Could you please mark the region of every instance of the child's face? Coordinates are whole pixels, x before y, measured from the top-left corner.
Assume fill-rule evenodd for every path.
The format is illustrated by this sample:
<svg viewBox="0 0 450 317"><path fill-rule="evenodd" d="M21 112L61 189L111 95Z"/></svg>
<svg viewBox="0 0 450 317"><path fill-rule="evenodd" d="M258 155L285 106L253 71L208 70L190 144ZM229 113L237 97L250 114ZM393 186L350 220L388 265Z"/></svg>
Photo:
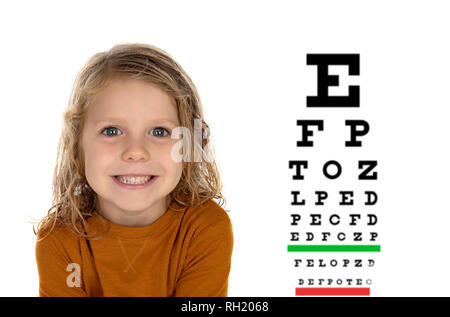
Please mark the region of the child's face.
<svg viewBox="0 0 450 317"><path fill-rule="evenodd" d="M151 218L151 214L160 214L166 211L166 197L176 186L181 178L182 170L182 162L175 162L171 156L172 147L178 140L171 138L171 130L180 125L175 104L167 94L155 86L142 81L127 78L116 79L100 94L96 95L89 109L86 121L82 132L81 145L84 152L85 164L85 173L88 183L98 196L99 206L102 214L118 221L139 223ZM117 175L127 175L130 174L158 175L152 184L141 189L127 189L117 184L113 177Z"/></svg>

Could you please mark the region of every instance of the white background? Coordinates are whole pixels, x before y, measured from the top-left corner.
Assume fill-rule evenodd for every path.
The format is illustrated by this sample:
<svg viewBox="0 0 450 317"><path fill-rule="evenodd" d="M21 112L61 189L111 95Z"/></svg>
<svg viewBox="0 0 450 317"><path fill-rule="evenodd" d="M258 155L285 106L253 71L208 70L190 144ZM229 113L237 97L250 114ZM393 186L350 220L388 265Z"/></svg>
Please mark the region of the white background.
<svg viewBox="0 0 450 317"><path fill-rule="evenodd" d="M35 236L28 221L42 218L50 207L52 178L62 118L76 73L91 55L123 42L140 42L152 44L166 50L183 66L198 88L212 135L218 163L222 175L234 230L235 242L229 285L229 296L293 296L296 281L304 272L292 268L291 256L286 252L290 229L290 191L299 188L308 194L316 190L315 184L329 184L318 172L324 161L334 158L343 162L344 174L336 190L343 190L347 181L350 189L362 190L368 187L356 181L358 159L378 159L379 180L371 187L378 192L377 224L382 250L370 274L374 281L372 296L449 296L449 210L448 198L449 180L448 122L449 93L448 4L444 1L192 1L26 1L0 2L0 28L1 166L2 170L0 240L0 296L38 296L38 278L34 255ZM315 94L315 68L306 65L306 53L360 53L362 74L355 81L361 88L361 108L347 110L317 110L306 108L306 96ZM317 146L308 150L295 147L301 135L295 121L302 118L324 119L326 129L314 138ZM348 149L343 146L348 135L344 119L364 119L370 123L370 132L363 140L363 148ZM294 159L310 159L311 171L304 183L292 182L288 161ZM346 69L336 67L333 73L340 73L344 91L330 90L330 94L345 93Z"/></svg>

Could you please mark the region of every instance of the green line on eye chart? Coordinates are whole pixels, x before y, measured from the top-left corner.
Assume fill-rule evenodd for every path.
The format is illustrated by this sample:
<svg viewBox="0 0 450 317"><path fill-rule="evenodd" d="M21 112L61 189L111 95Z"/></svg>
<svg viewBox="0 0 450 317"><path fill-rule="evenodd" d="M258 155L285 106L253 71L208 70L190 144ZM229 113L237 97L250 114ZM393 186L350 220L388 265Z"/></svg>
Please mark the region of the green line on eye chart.
<svg viewBox="0 0 450 317"><path fill-rule="evenodd" d="M288 245L288 252L380 252L380 245Z"/></svg>

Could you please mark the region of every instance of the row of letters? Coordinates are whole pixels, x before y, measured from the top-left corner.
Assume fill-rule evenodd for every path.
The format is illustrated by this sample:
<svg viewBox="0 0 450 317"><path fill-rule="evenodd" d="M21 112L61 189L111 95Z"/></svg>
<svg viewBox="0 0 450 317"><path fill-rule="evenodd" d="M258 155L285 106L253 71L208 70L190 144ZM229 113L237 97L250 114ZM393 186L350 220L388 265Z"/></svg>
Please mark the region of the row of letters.
<svg viewBox="0 0 450 317"><path fill-rule="evenodd" d="M294 267L319 267L323 268L330 267L364 267L362 266L372 267L376 264L374 259L352 259L354 260L346 259L340 259L342 260L334 259L294 259Z"/></svg>
<svg viewBox="0 0 450 317"><path fill-rule="evenodd" d="M351 241L359 242L366 241L370 241L372 242L377 241L378 236L378 232L354 232L350 233L340 232L336 233L326 232L315 233L311 232L306 232L302 233L298 232L290 232L290 241L307 241L307 242L319 240L322 241L330 241L330 236L333 240L334 238L341 242L350 240ZM350 237L346 236L349 235Z"/></svg>

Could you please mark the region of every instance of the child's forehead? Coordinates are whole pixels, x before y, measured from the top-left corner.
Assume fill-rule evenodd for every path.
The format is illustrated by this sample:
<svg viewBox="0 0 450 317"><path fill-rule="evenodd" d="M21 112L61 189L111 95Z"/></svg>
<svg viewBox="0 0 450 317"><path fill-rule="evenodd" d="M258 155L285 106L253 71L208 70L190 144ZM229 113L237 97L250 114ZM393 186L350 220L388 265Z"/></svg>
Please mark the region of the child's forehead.
<svg viewBox="0 0 450 317"><path fill-rule="evenodd" d="M103 116L95 120L93 120L93 124L96 125L108 123L114 123L127 125L128 124L134 124L135 122L132 117L113 117ZM141 118L144 120L148 123L170 124L174 126L176 126L180 123L176 122L173 118L171 118L163 116L161 117L151 117Z"/></svg>
<svg viewBox="0 0 450 317"><path fill-rule="evenodd" d="M87 119L92 124L99 124L105 122L122 124L144 120L149 123L158 121L179 125L178 111L176 103L169 95L154 85L140 81L132 80L120 80L110 84L103 91L92 97L86 113Z"/></svg>
<svg viewBox="0 0 450 317"><path fill-rule="evenodd" d="M100 91L90 97L88 112L90 113L110 111L117 109L126 109L137 105L146 106L150 109L157 110L161 112L173 112L173 108L177 109L177 104L174 98L168 93L156 85L142 80L130 79L113 79Z"/></svg>
<svg viewBox="0 0 450 317"><path fill-rule="evenodd" d="M124 98L133 99L141 98L154 99L168 103L175 99L171 95L156 84L137 79L121 76L123 77L114 78L110 79L101 90L91 97L92 100L98 102L107 99L110 103L112 98L115 100Z"/></svg>

